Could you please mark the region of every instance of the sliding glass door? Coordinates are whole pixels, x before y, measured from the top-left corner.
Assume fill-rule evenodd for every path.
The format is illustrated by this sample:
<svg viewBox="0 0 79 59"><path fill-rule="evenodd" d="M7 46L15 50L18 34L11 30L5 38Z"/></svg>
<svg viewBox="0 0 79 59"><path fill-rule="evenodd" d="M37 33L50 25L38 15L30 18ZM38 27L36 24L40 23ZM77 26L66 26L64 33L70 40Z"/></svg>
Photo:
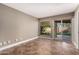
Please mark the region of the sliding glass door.
<svg viewBox="0 0 79 59"><path fill-rule="evenodd" d="M53 20L52 24L50 21L44 21L40 22L40 35L44 37L51 37L58 40L70 41L71 37L71 20ZM52 26L51 27L51 25L52 25Z"/></svg>
<svg viewBox="0 0 79 59"><path fill-rule="evenodd" d="M71 37L71 20L60 20L58 21L54 21L55 24L53 25L55 25L54 30L55 33L54 34L55 39L61 40L59 39L66 41L70 41Z"/></svg>

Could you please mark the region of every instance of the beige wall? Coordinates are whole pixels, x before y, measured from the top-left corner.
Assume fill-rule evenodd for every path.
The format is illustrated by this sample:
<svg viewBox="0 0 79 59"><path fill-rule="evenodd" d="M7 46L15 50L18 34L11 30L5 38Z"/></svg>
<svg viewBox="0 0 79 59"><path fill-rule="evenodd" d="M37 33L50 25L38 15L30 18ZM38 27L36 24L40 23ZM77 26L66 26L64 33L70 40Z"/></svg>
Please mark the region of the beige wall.
<svg viewBox="0 0 79 59"><path fill-rule="evenodd" d="M72 41L76 47L77 48L79 48L79 42L78 39L79 41L78 35L79 37L78 30L79 30L78 27L79 27L78 22L79 24L78 20L79 16L78 17L79 11L79 6L75 11L74 16L72 20L72 33L73 31L72 37Z"/></svg>
<svg viewBox="0 0 79 59"><path fill-rule="evenodd" d="M17 42L14 40L18 39L22 39L25 40L39 36L38 35L38 22L37 18L35 18L26 14L24 14L24 13L11 8L4 5L0 4L0 44L4 42L4 41L8 42L6 41L11 41L11 44ZM3 45L4 47L4 44Z"/></svg>

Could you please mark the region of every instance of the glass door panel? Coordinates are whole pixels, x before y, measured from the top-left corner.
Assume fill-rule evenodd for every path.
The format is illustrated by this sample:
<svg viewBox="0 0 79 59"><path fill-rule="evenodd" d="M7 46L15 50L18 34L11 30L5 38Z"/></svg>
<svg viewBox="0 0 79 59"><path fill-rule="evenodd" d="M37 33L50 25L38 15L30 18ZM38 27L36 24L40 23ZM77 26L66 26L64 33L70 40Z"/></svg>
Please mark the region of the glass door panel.
<svg viewBox="0 0 79 59"><path fill-rule="evenodd" d="M71 37L71 21L69 20L63 20L62 23L62 39L66 41L70 41Z"/></svg>
<svg viewBox="0 0 79 59"><path fill-rule="evenodd" d="M62 29L61 21L55 21L55 29L54 27L55 33L55 38L60 39L62 38L62 31L61 27Z"/></svg>

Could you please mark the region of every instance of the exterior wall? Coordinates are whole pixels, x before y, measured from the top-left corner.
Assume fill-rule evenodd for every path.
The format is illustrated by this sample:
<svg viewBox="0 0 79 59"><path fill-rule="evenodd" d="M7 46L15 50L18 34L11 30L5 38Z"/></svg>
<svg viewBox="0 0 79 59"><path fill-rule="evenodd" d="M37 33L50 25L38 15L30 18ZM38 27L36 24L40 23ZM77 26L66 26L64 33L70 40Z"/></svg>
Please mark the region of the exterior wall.
<svg viewBox="0 0 79 59"><path fill-rule="evenodd" d="M3 45L1 47L5 46L6 45L7 45L20 41L25 40L39 36L38 35L38 22L37 18L33 17L23 13L24 12L21 12L11 8L4 5L0 4L0 45ZM8 44L7 43L8 41Z"/></svg>

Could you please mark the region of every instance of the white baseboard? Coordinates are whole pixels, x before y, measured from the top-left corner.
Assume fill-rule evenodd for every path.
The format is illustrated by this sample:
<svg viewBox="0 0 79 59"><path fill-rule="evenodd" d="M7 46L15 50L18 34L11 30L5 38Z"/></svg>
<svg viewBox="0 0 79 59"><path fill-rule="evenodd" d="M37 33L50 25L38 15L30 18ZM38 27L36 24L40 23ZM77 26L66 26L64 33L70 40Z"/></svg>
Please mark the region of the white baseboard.
<svg viewBox="0 0 79 59"><path fill-rule="evenodd" d="M30 39L29 39L19 42L9 45L5 46L0 48L0 51L2 51L9 48L13 47L26 42L37 39L39 37L35 37Z"/></svg>

